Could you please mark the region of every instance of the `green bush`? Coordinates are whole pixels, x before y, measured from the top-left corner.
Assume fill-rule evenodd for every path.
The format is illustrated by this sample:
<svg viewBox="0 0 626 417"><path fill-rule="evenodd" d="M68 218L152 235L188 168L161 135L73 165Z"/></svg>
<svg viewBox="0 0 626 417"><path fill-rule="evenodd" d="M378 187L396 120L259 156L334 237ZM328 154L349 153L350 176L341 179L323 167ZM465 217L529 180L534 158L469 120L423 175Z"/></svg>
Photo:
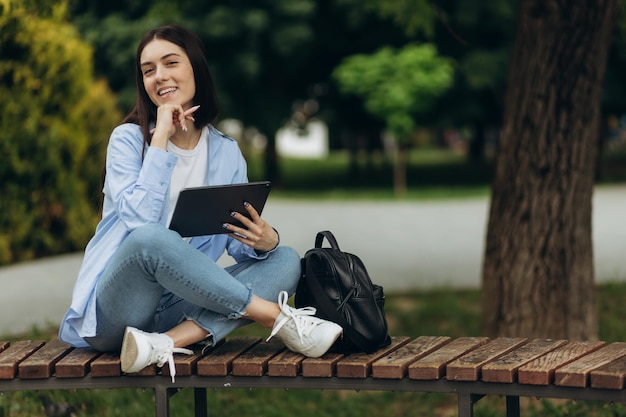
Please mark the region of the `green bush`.
<svg viewBox="0 0 626 417"><path fill-rule="evenodd" d="M120 118L114 96L104 81L93 80L92 49L81 40L77 31L65 20L66 2L28 1L0 0L0 98L0 185L0 265L32 258L82 249L93 232L97 220L100 199L99 192L99 181L104 155L104 147L110 131Z"/></svg>

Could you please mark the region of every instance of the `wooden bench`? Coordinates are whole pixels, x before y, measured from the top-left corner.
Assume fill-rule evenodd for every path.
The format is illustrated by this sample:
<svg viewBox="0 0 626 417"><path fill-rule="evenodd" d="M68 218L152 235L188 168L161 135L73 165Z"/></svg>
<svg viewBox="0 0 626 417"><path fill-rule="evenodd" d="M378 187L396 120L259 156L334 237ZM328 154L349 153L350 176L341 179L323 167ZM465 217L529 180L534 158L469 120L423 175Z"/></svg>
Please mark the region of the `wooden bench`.
<svg viewBox="0 0 626 417"><path fill-rule="evenodd" d="M289 351L278 341L263 342L259 337L232 337L206 355L176 356L176 381L172 383L167 366L159 370L154 365L134 375L121 374L119 356L98 353L88 349L73 349L55 339L47 343L40 341L0 342L0 391L87 389L144 388L154 390L156 417L169 416L169 397L182 388L194 388L195 416L207 417L206 388L265 388L456 393L458 401L458 416L472 417L474 404L486 395L506 396L506 416L513 417L520 415L520 397L533 397L626 402L624 383L626 375L626 342L606 344L602 342L509 338L462 337L456 339L440 336L394 337L390 346L372 354L343 355L331 352L318 359L307 358Z"/></svg>

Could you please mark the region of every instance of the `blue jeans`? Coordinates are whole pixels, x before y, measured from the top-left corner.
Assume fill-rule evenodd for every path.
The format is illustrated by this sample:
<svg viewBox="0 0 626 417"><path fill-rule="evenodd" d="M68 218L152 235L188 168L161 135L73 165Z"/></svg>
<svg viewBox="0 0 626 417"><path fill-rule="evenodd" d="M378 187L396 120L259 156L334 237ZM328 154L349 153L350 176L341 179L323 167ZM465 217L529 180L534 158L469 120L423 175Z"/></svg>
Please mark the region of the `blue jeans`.
<svg viewBox="0 0 626 417"><path fill-rule="evenodd" d="M149 331L165 332L185 320L192 320L209 332L212 337L207 343L216 343L237 328L252 322L242 317L253 295L275 302L280 291L287 291L290 295L294 293L300 274L300 259L298 253L292 248L281 246L269 253L267 258L262 260L252 259L224 268L187 243L176 233L160 225L152 224L135 229L122 243L98 282L96 289L97 335L86 339L91 346L100 351L119 351L126 325Z"/></svg>

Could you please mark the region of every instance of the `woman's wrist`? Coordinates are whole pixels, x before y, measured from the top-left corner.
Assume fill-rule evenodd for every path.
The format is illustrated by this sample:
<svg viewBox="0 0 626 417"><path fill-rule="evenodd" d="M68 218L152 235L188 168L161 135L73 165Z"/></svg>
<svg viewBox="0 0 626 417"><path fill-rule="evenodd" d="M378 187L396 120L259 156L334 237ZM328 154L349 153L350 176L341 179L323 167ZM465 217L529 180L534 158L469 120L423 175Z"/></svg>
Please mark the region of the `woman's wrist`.
<svg viewBox="0 0 626 417"><path fill-rule="evenodd" d="M269 252L270 252L277 248L280 244L280 235L276 228L272 227L272 228L276 234L277 240L277 241L274 247L268 250L256 250L255 248L255 252L259 255Z"/></svg>

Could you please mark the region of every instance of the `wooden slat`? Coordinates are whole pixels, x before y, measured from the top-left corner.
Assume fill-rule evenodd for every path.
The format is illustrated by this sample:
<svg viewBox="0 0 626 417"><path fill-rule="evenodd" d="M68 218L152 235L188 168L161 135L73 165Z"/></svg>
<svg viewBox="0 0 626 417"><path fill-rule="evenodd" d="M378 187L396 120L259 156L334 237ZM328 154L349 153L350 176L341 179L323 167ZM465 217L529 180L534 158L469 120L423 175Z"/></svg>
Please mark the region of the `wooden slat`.
<svg viewBox="0 0 626 417"><path fill-rule="evenodd" d="M301 365L301 372L304 377L331 377L335 375L336 365L339 361L345 357L345 355L337 352L328 352L318 358L306 358Z"/></svg>
<svg viewBox="0 0 626 417"><path fill-rule="evenodd" d="M92 349L86 348L77 348L68 353L68 354L58 361L55 367L55 373L57 378L78 378L86 376L89 372L91 362L97 358L100 354L100 353Z"/></svg>
<svg viewBox="0 0 626 417"><path fill-rule="evenodd" d="M118 376L122 375L121 366L121 362L119 354L104 353L91 363L91 375L94 377L105 377ZM158 369L156 364L152 364L143 369L138 372L125 374L129 376L154 376L158 374Z"/></svg>
<svg viewBox="0 0 626 417"><path fill-rule="evenodd" d="M232 374L238 376L262 376L266 373L269 361L279 353L283 351L285 347L283 343L277 339L272 339L268 342L262 342L254 346L250 349L243 353L232 362Z"/></svg>
<svg viewBox="0 0 626 417"><path fill-rule="evenodd" d="M199 350L190 355L182 354L174 354L174 361L176 372L176 376L190 376L196 374L196 369L197 363L202 357L201 351ZM161 369L161 374L169 376L170 374L169 365L165 364Z"/></svg>
<svg viewBox="0 0 626 417"><path fill-rule="evenodd" d="M43 341L16 341L0 354L0 379L13 379L16 377L19 363L31 355L46 343Z"/></svg>
<svg viewBox="0 0 626 417"><path fill-rule="evenodd" d="M4 351L6 349L10 346L10 342L8 341L0 341L0 352Z"/></svg>
<svg viewBox="0 0 626 417"><path fill-rule="evenodd" d="M490 339L486 337L462 337L454 340L441 348L408 366L408 375L410 379L423 380L435 380L443 378L445 374L446 365L480 346L486 344Z"/></svg>
<svg viewBox="0 0 626 417"><path fill-rule="evenodd" d="M46 344L18 365L18 374L21 379L41 379L51 377L54 373L54 365L64 356L74 348L56 339L54 339Z"/></svg>
<svg viewBox="0 0 626 417"><path fill-rule="evenodd" d="M467 381L476 381L480 379L482 366L510 352L526 343L527 338L497 338L448 364L446 368L446 377L448 380Z"/></svg>
<svg viewBox="0 0 626 417"><path fill-rule="evenodd" d="M107 353L103 353L91 363L91 375L94 377L100 377L121 376L121 361L118 355Z"/></svg>
<svg viewBox="0 0 626 417"><path fill-rule="evenodd" d="M262 338L254 337L233 337L226 340L224 344L218 347L205 357L199 360L196 364L197 370L197 374L203 376L225 376L231 373L232 369L232 362L241 354L260 342Z"/></svg>
<svg viewBox="0 0 626 417"><path fill-rule="evenodd" d="M554 379L555 370L560 367L576 360L604 346L606 343L599 341L572 341L524 365L518 369L518 382L522 384L543 385L549 385L553 383Z"/></svg>
<svg viewBox="0 0 626 417"><path fill-rule="evenodd" d="M611 389L620 390L624 388L624 381L626 374L626 355L601 367L591 372L590 379L592 388Z"/></svg>
<svg viewBox="0 0 626 417"><path fill-rule="evenodd" d="M589 380L589 376L592 371L626 355L626 342L615 342L591 353L556 370L555 373L555 384L560 386L579 387L587 387Z"/></svg>
<svg viewBox="0 0 626 417"><path fill-rule="evenodd" d="M287 350L286 349L268 362L268 370L267 372L269 376L297 377L300 373L301 364L306 357L301 354Z"/></svg>
<svg viewBox="0 0 626 417"><path fill-rule="evenodd" d="M371 367L374 362L404 345L410 341L410 337L393 337L390 345L370 354L362 353L356 353L347 356L338 362L336 371L338 377L345 378L367 378L371 371Z"/></svg>
<svg viewBox="0 0 626 417"><path fill-rule="evenodd" d="M508 383L512 383L516 381L517 377L517 370L525 364L567 343L567 340L535 339L527 344L503 356L492 362L485 365L482 369L482 380L487 382Z"/></svg>
<svg viewBox="0 0 626 417"><path fill-rule="evenodd" d="M407 373L408 366L412 363L434 351L449 342L452 338L443 336L421 336L416 339L406 344L397 350L378 360L372 364L372 376L375 378L400 379L404 378Z"/></svg>

